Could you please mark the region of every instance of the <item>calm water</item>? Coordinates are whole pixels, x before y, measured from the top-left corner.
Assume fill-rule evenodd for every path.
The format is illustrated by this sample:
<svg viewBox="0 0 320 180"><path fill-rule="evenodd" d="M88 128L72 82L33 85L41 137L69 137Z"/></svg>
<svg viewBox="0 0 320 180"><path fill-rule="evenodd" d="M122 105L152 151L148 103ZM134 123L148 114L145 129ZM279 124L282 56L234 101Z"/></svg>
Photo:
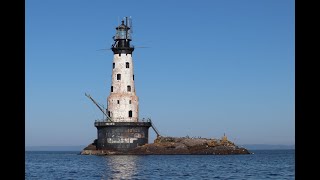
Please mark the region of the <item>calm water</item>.
<svg viewBox="0 0 320 180"><path fill-rule="evenodd" d="M25 153L25 179L91 179L161 179L295 179L295 150L255 150L254 154L248 155L163 155L131 156L122 155L114 156L92 156L76 155L80 152L41 152L33 151Z"/></svg>

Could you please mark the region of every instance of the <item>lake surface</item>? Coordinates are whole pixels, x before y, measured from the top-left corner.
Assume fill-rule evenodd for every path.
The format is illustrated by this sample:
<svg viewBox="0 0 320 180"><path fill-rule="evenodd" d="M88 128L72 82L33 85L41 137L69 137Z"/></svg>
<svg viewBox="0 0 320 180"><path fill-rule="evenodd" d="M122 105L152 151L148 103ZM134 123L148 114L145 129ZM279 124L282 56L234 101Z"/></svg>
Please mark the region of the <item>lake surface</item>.
<svg viewBox="0 0 320 180"><path fill-rule="evenodd" d="M25 179L39 179L43 180L50 179L86 179L90 180L101 179L177 179L255 179L295 179L295 150L254 150L254 154L246 155L146 155L136 156L132 155L96 156L92 156L78 155L79 152L67 151L63 152L55 151L25 151Z"/></svg>

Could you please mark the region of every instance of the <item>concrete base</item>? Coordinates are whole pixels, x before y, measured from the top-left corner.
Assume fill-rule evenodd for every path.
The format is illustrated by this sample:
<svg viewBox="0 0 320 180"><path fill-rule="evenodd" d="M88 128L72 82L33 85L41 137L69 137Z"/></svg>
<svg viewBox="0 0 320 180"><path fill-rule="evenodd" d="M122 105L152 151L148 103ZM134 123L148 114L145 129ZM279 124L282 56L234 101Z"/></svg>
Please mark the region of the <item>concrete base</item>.
<svg viewBox="0 0 320 180"><path fill-rule="evenodd" d="M151 125L151 122L95 122L95 126L98 132L97 145L97 150L107 150L126 151L131 150L137 147L148 143L148 130Z"/></svg>

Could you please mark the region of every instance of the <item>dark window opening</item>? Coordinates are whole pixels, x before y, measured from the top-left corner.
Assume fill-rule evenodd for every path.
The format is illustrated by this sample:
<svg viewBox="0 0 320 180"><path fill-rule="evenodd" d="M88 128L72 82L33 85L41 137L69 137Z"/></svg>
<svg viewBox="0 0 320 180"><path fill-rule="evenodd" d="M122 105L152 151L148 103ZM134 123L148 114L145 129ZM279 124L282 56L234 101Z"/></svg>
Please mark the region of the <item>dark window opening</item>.
<svg viewBox="0 0 320 180"><path fill-rule="evenodd" d="M131 86L127 86L127 91L130 92L131 92Z"/></svg>
<svg viewBox="0 0 320 180"><path fill-rule="evenodd" d="M111 86L111 92L113 92L113 86Z"/></svg>
<svg viewBox="0 0 320 180"><path fill-rule="evenodd" d="M129 104L131 104L131 100L129 100Z"/></svg>
<svg viewBox="0 0 320 180"><path fill-rule="evenodd" d="M112 112L108 111L108 116L111 117L111 113Z"/></svg>
<svg viewBox="0 0 320 180"><path fill-rule="evenodd" d="M113 63L113 70L115 67L115 63Z"/></svg>
<svg viewBox="0 0 320 180"><path fill-rule="evenodd" d="M117 74L117 80L121 80L121 74Z"/></svg>
<svg viewBox="0 0 320 180"><path fill-rule="evenodd" d="M133 76L133 81L134 79L134 74Z"/></svg>
<svg viewBox="0 0 320 180"><path fill-rule="evenodd" d="M129 113L129 117L132 117L132 110L130 110Z"/></svg>
<svg viewBox="0 0 320 180"><path fill-rule="evenodd" d="M129 68L129 62L126 62L126 68Z"/></svg>
<svg viewBox="0 0 320 180"><path fill-rule="evenodd" d="M117 104L120 104L120 102L121 101L117 100Z"/></svg>

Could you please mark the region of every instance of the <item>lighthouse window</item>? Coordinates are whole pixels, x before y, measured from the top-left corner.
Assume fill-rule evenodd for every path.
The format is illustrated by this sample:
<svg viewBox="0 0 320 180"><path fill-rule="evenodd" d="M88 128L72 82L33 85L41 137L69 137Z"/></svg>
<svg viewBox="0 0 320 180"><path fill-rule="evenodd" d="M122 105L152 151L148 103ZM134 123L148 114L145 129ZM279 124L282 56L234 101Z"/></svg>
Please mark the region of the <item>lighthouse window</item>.
<svg viewBox="0 0 320 180"><path fill-rule="evenodd" d="M130 110L129 113L129 117L132 117L132 110Z"/></svg>
<svg viewBox="0 0 320 180"><path fill-rule="evenodd" d="M116 34L116 38L119 39L125 39L126 35L126 31L121 30L117 30Z"/></svg>
<svg viewBox="0 0 320 180"><path fill-rule="evenodd" d="M121 80L121 74L117 74L117 80Z"/></svg>
<svg viewBox="0 0 320 180"><path fill-rule="evenodd" d="M127 91L130 92L131 92L131 86L127 86Z"/></svg>
<svg viewBox="0 0 320 180"><path fill-rule="evenodd" d="M129 62L126 62L126 68L129 68Z"/></svg>
<svg viewBox="0 0 320 180"><path fill-rule="evenodd" d="M113 86L111 86L111 92L113 92Z"/></svg>
<svg viewBox="0 0 320 180"><path fill-rule="evenodd" d="M131 100L129 100L129 104L131 104Z"/></svg>
<svg viewBox="0 0 320 180"><path fill-rule="evenodd" d="M121 101L117 100L117 104L120 104L120 102Z"/></svg>
<svg viewBox="0 0 320 180"><path fill-rule="evenodd" d="M108 116L111 117L110 114L111 114L109 110L108 112Z"/></svg>
<svg viewBox="0 0 320 180"><path fill-rule="evenodd" d="M115 63L113 63L113 70L115 67Z"/></svg>
<svg viewBox="0 0 320 180"><path fill-rule="evenodd" d="M134 74L133 76L133 81L134 79Z"/></svg>

